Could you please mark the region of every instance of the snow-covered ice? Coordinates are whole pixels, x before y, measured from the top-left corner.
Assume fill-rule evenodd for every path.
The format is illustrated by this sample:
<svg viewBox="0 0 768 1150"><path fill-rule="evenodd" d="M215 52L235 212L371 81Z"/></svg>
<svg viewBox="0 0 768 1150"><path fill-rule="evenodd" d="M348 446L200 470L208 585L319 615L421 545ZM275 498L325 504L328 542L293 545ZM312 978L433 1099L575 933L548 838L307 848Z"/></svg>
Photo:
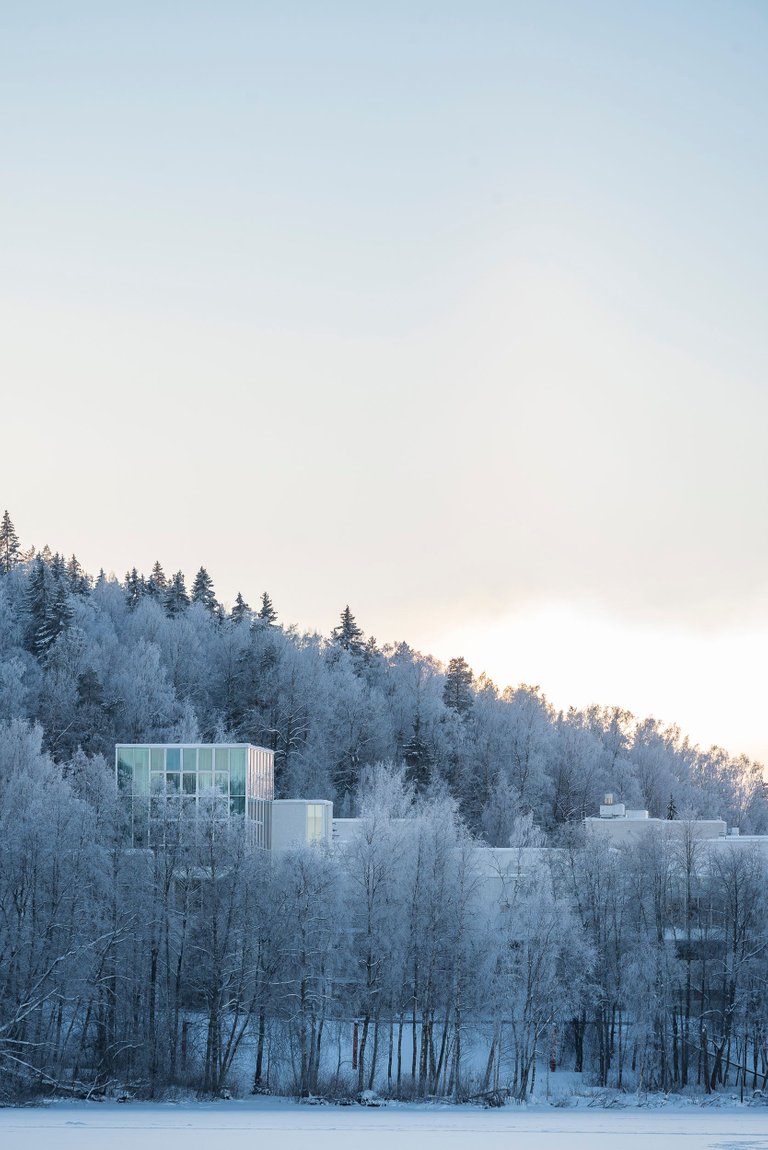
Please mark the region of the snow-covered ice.
<svg viewBox="0 0 768 1150"><path fill-rule="evenodd" d="M68 1103L0 1110L0 1146L5 1150L139 1150L243 1150L257 1147L281 1150L360 1150L456 1150L480 1144L484 1150L647 1150L768 1150L768 1108L667 1106L660 1109L603 1110L590 1108L508 1107L498 1110L409 1105L370 1109L358 1107L302 1106L279 1100L263 1099L205 1104L158 1104Z"/></svg>

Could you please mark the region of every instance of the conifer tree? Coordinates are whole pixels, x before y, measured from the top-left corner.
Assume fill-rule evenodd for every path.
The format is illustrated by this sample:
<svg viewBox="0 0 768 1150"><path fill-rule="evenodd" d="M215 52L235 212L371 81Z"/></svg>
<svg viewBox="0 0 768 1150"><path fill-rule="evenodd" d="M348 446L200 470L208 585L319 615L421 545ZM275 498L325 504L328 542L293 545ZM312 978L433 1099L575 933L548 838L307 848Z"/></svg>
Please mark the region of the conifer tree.
<svg viewBox="0 0 768 1150"><path fill-rule="evenodd" d="M670 795L667 809L666 818L668 820L673 820L677 819L677 808L674 797L671 793Z"/></svg>
<svg viewBox="0 0 768 1150"><path fill-rule="evenodd" d="M148 595L157 600L161 600L168 588L169 584L161 564L158 559L153 566L149 578L146 583L146 590Z"/></svg>
<svg viewBox="0 0 768 1150"><path fill-rule="evenodd" d="M76 556L73 554L66 564L66 574L69 581L70 588L74 594L84 595L88 594L90 587L90 580L84 571Z"/></svg>
<svg viewBox="0 0 768 1150"><path fill-rule="evenodd" d="M30 619L28 630L28 643L30 648L38 658L43 658L59 635L71 624L72 610L69 600L69 591L66 579L54 577L51 569L40 556L35 561L27 586L26 604Z"/></svg>
<svg viewBox="0 0 768 1150"><path fill-rule="evenodd" d="M230 613L230 618L232 622L239 623L250 618L251 614L251 610L248 604L239 591Z"/></svg>
<svg viewBox="0 0 768 1150"><path fill-rule="evenodd" d="M7 574L21 559L19 540L7 509L5 509L0 526L0 574Z"/></svg>
<svg viewBox="0 0 768 1150"><path fill-rule="evenodd" d="M333 642L354 655L360 655L364 648L364 632L357 624L355 618L350 609L349 605L346 605L340 616L340 623L333 629L331 638Z"/></svg>
<svg viewBox="0 0 768 1150"><path fill-rule="evenodd" d="M412 737L404 747L404 757L406 765L406 781L413 785L417 792L423 792L427 787L430 781L432 762L432 756L428 745L422 737L420 713L417 711L414 721Z"/></svg>
<svg viewBox="0 0 768 1150"><path fill-rule="evenodd" d="M269 594L265 591L261 597L261 606L257 616L260 623L265 626L274 626L278 617Z"/></svg>
<svg viewBox="0 0 768 1150"><path fill-rule="evenodd" d="M214 592L212 579L205 568L201 566L197 573L193 584L191 596L192 602L199 603L211 612L215 612L218 605L216 597Z"/></svg>
<svg viewBox="0 0 768 1150"><path fill-rule="evenodd" d="M189 605L189 597L186 590L184 575L181 571L177 571L173 576L167 588L164 599L166 612L169 617L174 617L186 609Z"/></svg>
<svg viewBox="0 0 768 1150"><path fill-rule="evenodd" d="M464 717L471 711L473 704L472 686L474 681L474 675L471 669L462 656L449 660L443 691L443 700L446 706Z"/></svg>
<svg viewBox="0 0 768 1150"><path fill-rule="evenodd" d="M139 574L135 566L130 571L126 573L124 584L128 606L132 609L136 607L145 589L144 579Z"/></svg>
<svg viewBox="0 0 768 1150"><path fill-rule="evenodd" d="M60 580L66 577L66 563L64 557L57 551L53 556L51 563L51 570L56 580Z"/></svg>

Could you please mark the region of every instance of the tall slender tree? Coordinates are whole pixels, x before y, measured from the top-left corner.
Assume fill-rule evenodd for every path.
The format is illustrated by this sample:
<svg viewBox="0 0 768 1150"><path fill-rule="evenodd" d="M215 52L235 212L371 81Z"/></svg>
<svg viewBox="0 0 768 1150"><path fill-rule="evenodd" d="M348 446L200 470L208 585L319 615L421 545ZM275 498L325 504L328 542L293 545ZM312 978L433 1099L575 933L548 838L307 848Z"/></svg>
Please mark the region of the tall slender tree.
<svg viewBox="0 0 768 1150"><path fill-rule="evenodd" d="M238 591L235 602L230 612L230 618L232 622L239 623L250 618L252 613L250 608L240 592Z"/></svg>
<svg viewBox="0 0 768 1150"><path fill-rule="evenodd" d="M275 626L278 617L269 594L265 590L261 597L261 606L257 616L259 623L265 626Z"/></svg>
<svg viewBox="0 0 768 1150"><path fill-rule="evenodd" d="M154 564L146 584L147 593L154 599L161 600L168 588L169 584L161 564L158 559Z"/></svg>
<svg viewBox="0 0 768 1150"><path fill-rule="evenodd" d="M348 603L341 614L339 624L333 629L331 638L334 643L354 655L360 655L364 649L364 632L358 625Z"/></svg>
<svg viewBox="0 0 768 1150"><path fill-rule="evenodd" d="M19 540L7 508L4 512L0 526L0 574L7 574L21 559Z"/></svg>
<svg viewBox="0 0 768 1150"><path fill-rule="evenodd" d="M181 571L177 571L173 576L166 590L164 598L166 612L169 617L175 617L186 609L189 605L189 597L186 590L184 575Z"/></svg>
<svg viewBox="0 0 768 1150"><path fill-rule="evenodd" d="M457 657L450 660L447 670L443 691L443 698L445 705L463 717L471 711L473 704L473 695L472 688L474 680L474 675L471 669L463 657Z"/></svg>
<svg viewBox="0 0 768 1150"><path fill-rule="evenodd" d="M200 603L205 608L212 613L216 611L218 604L214 591L213 580L205 568L201 566L196 575L193 584L191 595L192 602Z"/></svg>

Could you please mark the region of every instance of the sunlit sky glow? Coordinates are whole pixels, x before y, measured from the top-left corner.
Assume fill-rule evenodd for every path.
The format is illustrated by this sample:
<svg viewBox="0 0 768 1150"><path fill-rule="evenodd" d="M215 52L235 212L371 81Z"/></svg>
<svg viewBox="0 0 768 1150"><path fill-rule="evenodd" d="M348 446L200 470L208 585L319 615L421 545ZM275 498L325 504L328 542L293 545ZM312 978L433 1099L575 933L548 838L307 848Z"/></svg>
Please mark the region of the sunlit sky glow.
<svg viewBox="0 0 768 1150"><path fill-rule="evenodd" d="M696 740L767 757L765 654L768 619L768 386L766 177L768 173L768 10L762 2L430 0L382 3L135 0L129 5L9 0L0 10L0 368L3 385L0 505L9 507L23 541L76 552L89 569L182 568L189 577L205 562L223 599L270 590L283 620L327 632L348 601L366 631L447 657L460 653L500 683L538 682L557 704L615 703L677 723Z"/></svg>

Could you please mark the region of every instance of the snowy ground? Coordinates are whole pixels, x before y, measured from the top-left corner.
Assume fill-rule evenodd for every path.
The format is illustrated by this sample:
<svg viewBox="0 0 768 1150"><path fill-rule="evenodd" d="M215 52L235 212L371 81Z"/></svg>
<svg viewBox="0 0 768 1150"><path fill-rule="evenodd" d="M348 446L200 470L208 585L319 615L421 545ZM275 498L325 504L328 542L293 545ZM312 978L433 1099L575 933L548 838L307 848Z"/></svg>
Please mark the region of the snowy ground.
<svg viewBox="0 0 768 1150"><path fill-rule="evenodd" d="M300 1106L282 1101L265 1099L204 1104L159 1104L63 1103L34 1108L0 1110L0 1146L5 1150L136 1150L211 1150L220 1146L227 1149L326 1150L407 1150L462 1150L480 1142L485 1150L682 1150L768 1150L768 1108L666 1106L660 1109L607 1110L590 1108L508 1107L498 1110L429 1106L389 1106L379 1109Z"/></svg>

